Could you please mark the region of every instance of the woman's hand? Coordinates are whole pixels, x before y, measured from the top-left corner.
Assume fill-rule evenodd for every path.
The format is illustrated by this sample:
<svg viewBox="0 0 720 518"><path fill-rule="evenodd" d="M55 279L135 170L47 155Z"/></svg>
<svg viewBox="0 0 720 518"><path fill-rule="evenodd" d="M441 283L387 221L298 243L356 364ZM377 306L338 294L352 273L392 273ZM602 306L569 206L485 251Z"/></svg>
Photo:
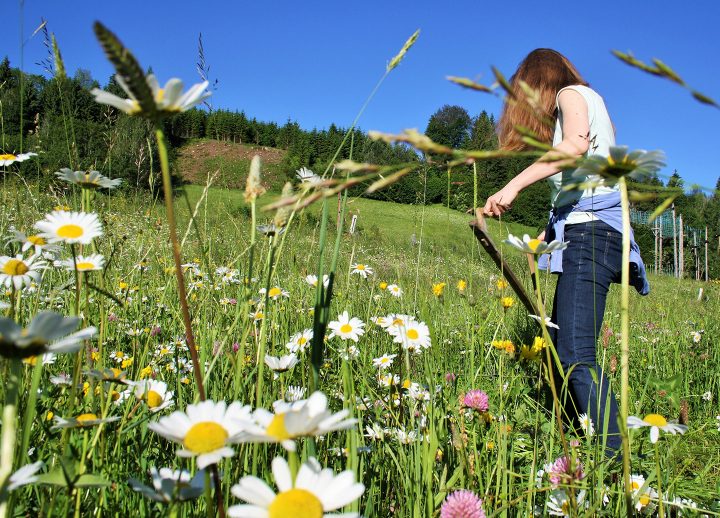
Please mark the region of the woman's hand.
<svg viewBox="0 0 720 518"><path fill-rule="evenodd" d="M519 193L520 192L509 185L506 185L505 187L488 198L483 210L483 214L489 216L499 216L511 208L514 201Z"/></svg>

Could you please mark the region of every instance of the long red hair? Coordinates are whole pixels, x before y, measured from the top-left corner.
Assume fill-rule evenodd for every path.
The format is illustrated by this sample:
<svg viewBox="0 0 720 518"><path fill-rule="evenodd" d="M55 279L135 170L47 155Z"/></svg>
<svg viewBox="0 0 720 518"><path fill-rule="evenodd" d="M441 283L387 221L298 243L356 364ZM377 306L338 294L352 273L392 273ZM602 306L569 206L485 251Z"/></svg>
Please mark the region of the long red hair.
<svg viewBox="0 0 720 518"><path fill-rule="evenodd" d="M536 134L541 142L551 143L554 130L553 124L557 116L556 97L559 90L570 85L588 85L574 66L565 56L555 50L544 48L540 48L532 51L525 57L510 80L511 93L506 100L498 125L498 136L501 149L515 151L524 150L530 147L522 141L522 136L516 131L515 126L523 126ZM522 86L521 81L537 93L537 97L533 99L528 96Z"/></svg>

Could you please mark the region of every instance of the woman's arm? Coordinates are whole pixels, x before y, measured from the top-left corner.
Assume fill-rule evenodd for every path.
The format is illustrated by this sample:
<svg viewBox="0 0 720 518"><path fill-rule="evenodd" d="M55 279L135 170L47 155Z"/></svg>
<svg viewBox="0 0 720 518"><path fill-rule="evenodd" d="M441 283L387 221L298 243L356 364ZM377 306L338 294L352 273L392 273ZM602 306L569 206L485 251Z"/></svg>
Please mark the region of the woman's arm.
<svg viewBox="0 0 720 518"><path fill-rule="evenodd" d="M483 214L491 216L498 216L510 209L519 192L536 182L546 178L560 171L563 161L547 161L558 152L566 156L581 156L588 150L589 126L588 108L585 100L580 93L572 89L566 89L561 92L558 99L559 107L563 117L562 129L563 133L563 140L539 160L535 162L516 176L501 190L489 197L483 209Z"/></svg>

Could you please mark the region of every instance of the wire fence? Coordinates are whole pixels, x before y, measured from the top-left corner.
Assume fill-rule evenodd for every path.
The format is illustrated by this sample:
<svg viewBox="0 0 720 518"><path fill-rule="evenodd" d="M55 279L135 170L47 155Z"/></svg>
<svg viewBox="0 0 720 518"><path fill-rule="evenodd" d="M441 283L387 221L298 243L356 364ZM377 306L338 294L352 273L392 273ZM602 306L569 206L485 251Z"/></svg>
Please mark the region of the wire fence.
<svg viewBox="0 0 720 518"><path fill-rule="evenodd" d="M684 223L682 215L676 213L674 209L669 209L660 214L654 221L650 222L651 212L631 209L630 220L634 225L645 225L653 232L655 243L653 253L654 265L647 265L649 270L655 273L662 273L679 277L693 277L698 280L708 280L708 228L701 229L692 227Z"/></svg>

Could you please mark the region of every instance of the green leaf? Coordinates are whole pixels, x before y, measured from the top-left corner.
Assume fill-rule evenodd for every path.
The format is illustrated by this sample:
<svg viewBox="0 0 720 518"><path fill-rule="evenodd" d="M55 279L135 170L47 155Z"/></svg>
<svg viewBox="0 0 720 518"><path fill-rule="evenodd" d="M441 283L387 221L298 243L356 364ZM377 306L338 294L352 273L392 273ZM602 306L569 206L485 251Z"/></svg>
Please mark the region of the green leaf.
<svg viewBox="0 0 720 518"><path fill-rule="evenodd" d="M151 89L146 80L145 75L137 60L115 35L97 20L94 25L95 34L107 56L124 82L135 97L144 115L153 119L157 115L155 102Z"/></svg>
<svg viewBox="0 0 720 518"><path fill-rule="evenodd" d="M677 198L677 194L670 196L663 201L651 214L648 219L648 224L654 222L656 218L662 214L673 202Z"/></svg>
<svg viewBox="0 0 720 518"><path fill-rule="evenodd" d="M37 484L47 485L51 485L63 487L67 487L70 485L67 480L65 474L62 469L58 467L53 470L49 472L44 474L38 475L37 480Z"/></svg>
<svg viewBox="0 0 720 518"><path fill-rule="evenodd" d="M92 474L84 474L79 477L75 483L75 487L109 487L112 483L100 475Z"/></svg>

